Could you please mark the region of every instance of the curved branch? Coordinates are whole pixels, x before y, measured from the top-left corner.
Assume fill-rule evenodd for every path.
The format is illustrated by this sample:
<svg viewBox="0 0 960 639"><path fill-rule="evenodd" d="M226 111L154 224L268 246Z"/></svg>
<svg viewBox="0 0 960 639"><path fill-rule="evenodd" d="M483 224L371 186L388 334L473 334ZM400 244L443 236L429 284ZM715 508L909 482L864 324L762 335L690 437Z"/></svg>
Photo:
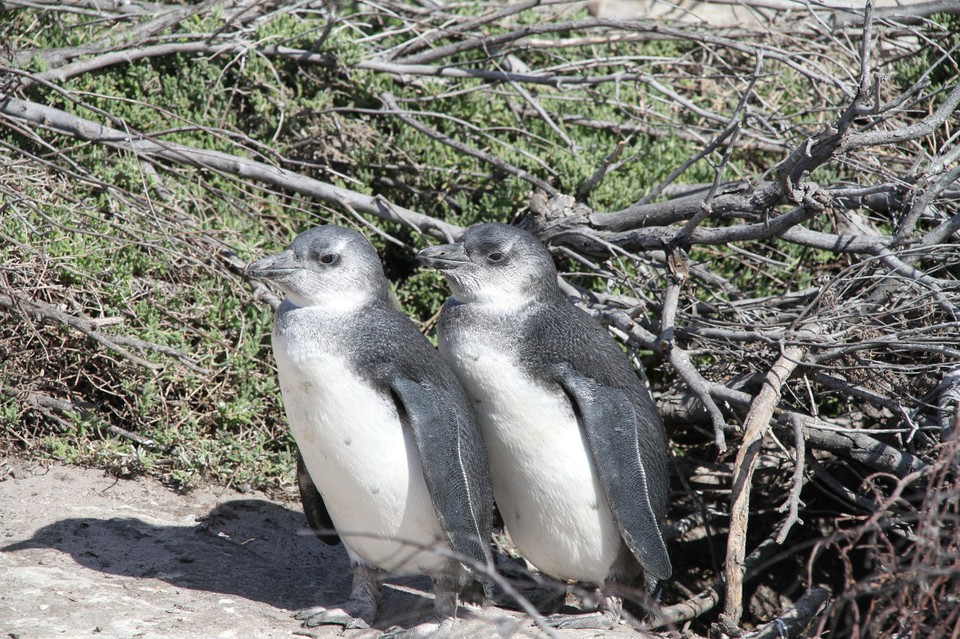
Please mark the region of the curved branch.
<svg viewBox="0 0 960 639"><path fill-rule="evenodd" d="M814 587L807 590L801 598L791 607L774 620L759 629L757 634L753 635L753 639L789 639L800 636L802 632L815 616L819 614L829 600L831 592L821 587Z"/></svg>
<svg viewBox="0 0 960 639"><path fill-rule="evenodd" d="M838 151L842 153L859 148L870 146L894 144L917 139L931 134L940 127L955 113L960 102L960 83L957 83L950 91L941 104L934 113L914 124L890 131L872 131L848 135L840 145Z"/></svg>
<svg viewBox="0 0 960 639"><path fill-rule="evenodd" d="M130 64L140 60L182 54L191 54L200 53L212 56L239 53L253 48L251 43L235 42L215 44L207 40L169 43L111 51L91 58L87 58L45 71L27 76L21 86L29 86L37 82L64 82L79 75L121 64ZM336 66L336 57L329 54L323 54L285 47L268 45L257 50L264 55L285 57L330 68Z"/></svg>

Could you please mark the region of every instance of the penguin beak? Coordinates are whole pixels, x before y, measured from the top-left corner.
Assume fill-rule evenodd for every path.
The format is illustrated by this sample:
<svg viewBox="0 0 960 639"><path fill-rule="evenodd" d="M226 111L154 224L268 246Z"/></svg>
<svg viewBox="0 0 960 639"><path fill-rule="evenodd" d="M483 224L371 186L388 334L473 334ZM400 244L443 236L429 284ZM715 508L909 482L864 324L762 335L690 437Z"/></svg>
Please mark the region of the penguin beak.
<svg viewBox="0 0 960 639"><path fill-rule="evenodd" d="M246 266L245 272L248 276L265 279L279 279L300 267L295 260L293 252L288 250L276 255L268 256L253 262Z"/></svg>
<svg viewBox="0 0 960 639"><path fill-rule="evenodd" d="M470 262L462 243L454 243L452 244L444 244L426 248L418 252L416 257L423 265L442 271L454 269L462 265Z"/></svg>

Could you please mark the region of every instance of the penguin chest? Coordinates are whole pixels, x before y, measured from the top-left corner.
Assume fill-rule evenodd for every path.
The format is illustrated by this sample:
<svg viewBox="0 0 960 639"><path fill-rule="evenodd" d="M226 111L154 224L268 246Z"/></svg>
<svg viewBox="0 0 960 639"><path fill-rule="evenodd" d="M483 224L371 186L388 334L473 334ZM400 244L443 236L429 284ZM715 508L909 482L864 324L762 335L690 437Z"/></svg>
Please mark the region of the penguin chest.
<svg viewBox="0 0 960 639"><path fill-rule="evenodd" d="M322 497L339 535L349 550L371 565L392 572L434 573L443 569L448 561L429 549L446 542L424 479L417 449L391 398L354 370L343 357L323 350L285 343L274 336L274 349L280 385L290 427L311 477Z"/></svg>
<svg viewBox="0 0 960 639"><path fill-rule="evenodd" d="M473 405L489 456L495 498L511 537L522 554L541 571L558 578L603 583L620 551L622 540L605 498L586 440L570 401L556 383L534 379L511 354L483 344L442 342L445 357L460 379Z"/></svg>

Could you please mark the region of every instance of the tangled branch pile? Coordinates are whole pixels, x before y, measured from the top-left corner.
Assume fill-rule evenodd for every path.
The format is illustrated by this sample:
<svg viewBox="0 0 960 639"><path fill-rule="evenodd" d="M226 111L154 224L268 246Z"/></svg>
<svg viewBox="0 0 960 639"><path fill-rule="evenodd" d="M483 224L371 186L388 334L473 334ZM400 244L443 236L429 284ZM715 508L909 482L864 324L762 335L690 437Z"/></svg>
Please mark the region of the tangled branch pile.
<svg viewBox="0 0 960 639"><path fill-rule="evenodd" d="M960 119L960 11L950 3L827 11L797 0L794 12L753 7L749 23L722 29L698 22L594 17L573 4L436 5L385 1L342 5L214 0L193 4L0 2L7 17L0 44L0 309L6 444L131 470L154 469L182 482L197 472L261 484L281 478L291 459L264 340L270 309L254 303L237 267L319 219L357 225L377 242L405 309L428 328L445 291L434 275L413 269L412 249L478 221L513 220L537 234L554 251L570 296L604 321L646 368L668 425L677 458L672 543L677 573L663 594L663 623L689 633L795 635L808 626L838 636L951 636L960 622L960 533L957 526L960 383Z"/></svg>

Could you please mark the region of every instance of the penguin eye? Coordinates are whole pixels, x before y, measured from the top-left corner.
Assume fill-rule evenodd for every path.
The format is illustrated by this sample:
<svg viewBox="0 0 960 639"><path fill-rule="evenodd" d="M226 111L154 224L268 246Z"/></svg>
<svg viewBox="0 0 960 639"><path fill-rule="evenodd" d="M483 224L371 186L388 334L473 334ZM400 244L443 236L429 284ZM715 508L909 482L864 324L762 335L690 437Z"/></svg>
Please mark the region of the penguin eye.
<svg viewBox="0 0 960 639"><path fill-rule="evenodd" d="M339 258L338 254L329 253L322 255L318 260L323 264L327 265L331 265L337 262Z"/></svg>
<svg viewBox="0 0 960 639"><path fill-rule="evenodd" d="M488 259L493 262L499 262L504 258L503 253L498 251L489 254Z"/></svg>

